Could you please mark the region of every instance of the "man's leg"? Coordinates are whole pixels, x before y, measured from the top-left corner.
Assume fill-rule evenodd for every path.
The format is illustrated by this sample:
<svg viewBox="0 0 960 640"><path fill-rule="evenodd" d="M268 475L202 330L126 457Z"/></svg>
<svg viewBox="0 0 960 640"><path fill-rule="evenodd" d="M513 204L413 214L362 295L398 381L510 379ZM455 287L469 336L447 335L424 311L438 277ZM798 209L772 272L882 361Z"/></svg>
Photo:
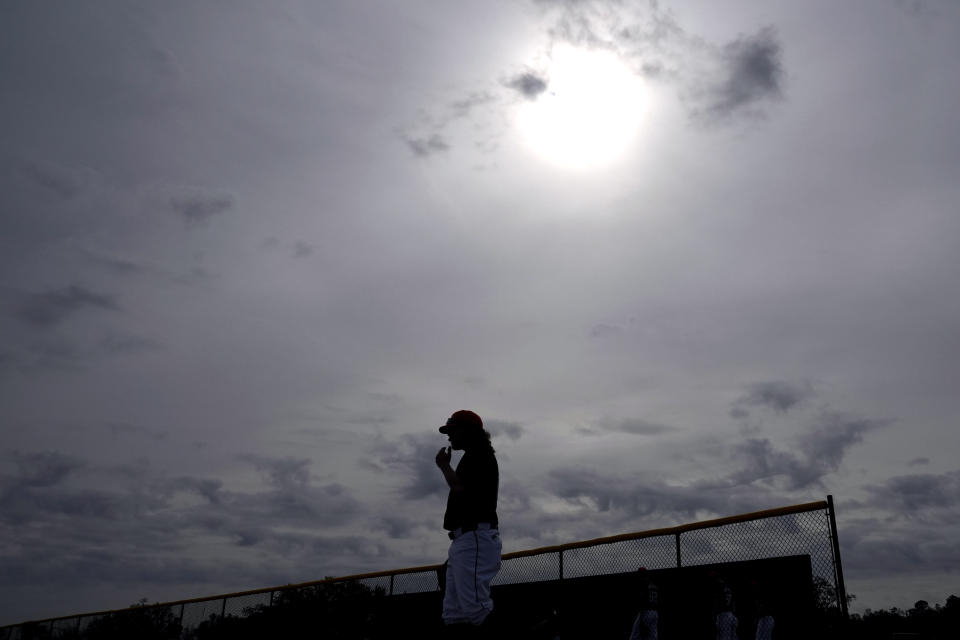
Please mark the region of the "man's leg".
<svg viewBox="0 0 960 640"><path fill-rule="evenodd" d="M474 577L476 594L476 600L484 610L481 618L474 617L474 624L481 624L488 614L493 610L494 604L490 596L492 582L501 567L501 557L502 547L498 530L479 530L475 532L477 545L477 553L475 559Z"/></svg>
<svg viewBox="0 0 960 640"><path fill-rule="evenodd" d="M457 588L457 581L455 577L453 550L453 543L452 541L448 554L448 558L445 568L444 591L442 606L442 617L445 624L452 624L463 621L463 617L459 610Z"/></svg>
<svg viewBox="0 0 960 640"><path fill-rule="evenodd" d="M481 530L464 534L455 540L451 546L448 563L447 582L447 592L444 602L444 622L448 624L464 622L479 626L493 609L493 602L490 597L490 582L499 570L501 546L498 531Z"/></svg>

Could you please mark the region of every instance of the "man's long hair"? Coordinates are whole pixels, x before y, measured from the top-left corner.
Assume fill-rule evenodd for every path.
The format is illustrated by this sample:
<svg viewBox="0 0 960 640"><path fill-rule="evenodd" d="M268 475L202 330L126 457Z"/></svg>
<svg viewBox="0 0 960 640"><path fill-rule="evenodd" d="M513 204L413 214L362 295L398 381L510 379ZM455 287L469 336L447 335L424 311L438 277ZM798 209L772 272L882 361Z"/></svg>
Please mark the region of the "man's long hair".
<svg viewBox="0 0 960 640"><path fill-rule="evenodd" d="M485 429L481 429L479 433L475 432L471 433L470 441L472 445L476 445L480 448L487 449L492 453L496 452L492 445L491 434Z"/></svg>

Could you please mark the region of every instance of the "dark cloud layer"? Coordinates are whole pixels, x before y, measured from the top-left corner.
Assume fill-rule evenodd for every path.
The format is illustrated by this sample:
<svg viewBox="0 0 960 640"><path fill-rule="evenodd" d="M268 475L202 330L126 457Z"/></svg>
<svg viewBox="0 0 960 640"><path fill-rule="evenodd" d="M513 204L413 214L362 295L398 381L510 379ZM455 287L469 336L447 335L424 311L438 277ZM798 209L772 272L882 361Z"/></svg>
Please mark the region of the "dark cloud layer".
<svg viewBox="0 0 960 640"><path fill-rule="evenodd" d="M346 488L336 483L316 485L310 479L307 462L294 458L244 457L264 473L266 491L231 491L218 478L158 475L145 468L118 469L97 465L53 451L14 454L15 474L0 477L0 531L23 552L0 559L0 570L22 587L50 584L85 584L115 582L124 585L144 584L209 584L221 579L235 580L244 573L289 583L291 577L265 565L253 569L239 557L229 559L231 547L255 548L259 553L300 562L337 564L342 557L363 558L383 556L383 545L364 536L312 533L330 532L360 515L362 507ZM222 544L212 552L220 561L191 562L189 556L195 535L219 538ZM67 480L82 473L88 481L98 477L110 477L110 488L78 488Z"/></svg>

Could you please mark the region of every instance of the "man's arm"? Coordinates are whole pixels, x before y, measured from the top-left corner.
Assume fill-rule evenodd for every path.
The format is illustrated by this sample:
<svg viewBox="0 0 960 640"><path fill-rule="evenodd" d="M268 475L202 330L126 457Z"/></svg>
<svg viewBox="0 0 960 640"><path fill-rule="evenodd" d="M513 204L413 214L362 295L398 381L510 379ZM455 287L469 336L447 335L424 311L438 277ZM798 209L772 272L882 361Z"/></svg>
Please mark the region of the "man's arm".
<svg viewBox="0 0 960 640"><path fill-rule="evenodd" d="M464 487L459 481L455 471L450 464L452 452L450 447L442 447L439 451L436 457L436 463L442 472L447 483L451 490L455 492L463 491Z"/></svg>

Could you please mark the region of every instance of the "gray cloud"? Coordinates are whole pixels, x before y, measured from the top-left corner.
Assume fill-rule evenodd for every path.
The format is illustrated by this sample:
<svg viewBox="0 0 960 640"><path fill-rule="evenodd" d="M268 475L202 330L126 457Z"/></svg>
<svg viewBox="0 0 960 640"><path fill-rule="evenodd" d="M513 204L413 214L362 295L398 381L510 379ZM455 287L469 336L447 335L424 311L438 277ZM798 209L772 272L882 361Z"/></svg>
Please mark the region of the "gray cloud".
<svg viewBox="0 0 960 640"><path fill-rule="evenodd" d="M47 164L28 163L21 166L21 173L33 183L51 192L61 198L66 199L72 198L80 193L82 189L82 183L73 173L62 168Z"/></svg>
<svg viewBox="0 0 960 640"><path fill-rule="evenodd" d="M735 459L743 465L741 469L730 476L730 480L737 483L748 483L757 480L771 481L781 477L789 490L803 489L820 483L825 475L838 470L843 459L851 447L861 442L866 433L887 425L889 421L864 419L837 413L824 413L814 425L797 438L797 452L777 449L769 439L751 438L734 447Z"/></svg>
<svg viewBox="0 0 960 640"><path fill-rule="evenodd" d="M113 460L145 455L139 474L48 461L27 484L12 458L0 459L0 540L24 558L0 557L0 612L7 619L124 604L165 580L170 599L204 594L217 578L237 589L278 581L429 562L446 546L438 524L446 488L432 459L444 439L434 431L409 443L400 435L463 394L517 422L489 423L502 456L504 539L511 551L536 540L557 542L813 499L826 487L844 504L859 496L863 511L841 511L841 528L865 513L877 518L858 561L883 565L887 548L906 573L911 537L928 584L950 584L951 573L935 566L938 544L945 562L956 559L957 507L940 506L953 486L936 463L955 448L958 299L944 294L958 278L956 87L941 80L956 75L959 4L936 0L940 20L851 8L824 22L805 3L768 3L761 17L751 9L612 0L555 2L542 10L512 4L368 11L354 3L223 10L218 4L117 3L113 10L63 2L53 20L45 3L7 3L0 22L3 142L0 152L0 450L43 451ZM547 83L551 50L562 39L616 55L647 82L642 124L612 164L583 171L552 166L511 117L524 100L524 85L503 86L526 70ZM881 435L847 419L815 421L826 396L804 395L803 378L831 381L833 395L910 424ZM684 431L639 437L651 424L609 424L589 441L551 427L606 416L663 419ZM784 95L793 102L765 134L705 130L683 113L695 109L708 124L750 127ZM736 390L747 402L717 406L730 383L780 380L790 387ZM87 595L100 578L124 586L121 601ZM381 404L365 394L371 389L405 398L401 406ZM42 294L49 286L62 294L34 299L25 318L20 292ZM877 591L908 592L899 577L875 581ZM110 421L142 425L152 432L108 431ZM297 261L299 239L317 245L313 256ZM41 585L50 598L39 606L26 584ZM265 236L277 237L273 253L256 249ZM262 460L235 459L251 443ZM475 149L476 141L500 141L497 152ZM516 34L533 36L518 48L509 44ZM557 464L579 468L550 477Z"/></svg>
<svg viewBox="0 0 960 640"><path fill-rule="evenodd" d="M179 492L191 492L203 497L211 504L216 505L220 504L221 498L220 492L222 487L222 482L216 479L192 477L190 476L181 476L164 483L163 487L169 495Z"/></svg>
<svg viewBox="0 0 960 640"><path fill-rule="evenodd" d="M38 328L47 328L60 323L70 316L86 309L92 309L112 311L119 311L120 307L113 296L92 291L79 285L72 285L64 288L51 290L41 293L27 294L23 300L17 316L24 322Z"/></svg>
<svg viewBox="0 0 960 640"><path fill-rule="evenodd" d="M579 468L553 470L550 475L546 486L551 493L572 503L581 505L590 510L615 516L614 522L623 528L625 522L655 515L663 523L693 520L704 511L716 514L730 514L754 510L763 506L788 504L790 499L760 487L745 486L731 487L724 483L701 481L687 485L672 485L657 479L634 475L626 476Z"/></svg>
<svg viewBox="0 0 960 640"><path fill-rule="evenodd" d="M119 357L151 352L160 352L163 348L157 341L132 334L112 330L104 333L99 340L86 341L76 337L52 335L33 336L19 341L13 348L0 354L0 370L16 371L26 376L41 371L86 371L90 365L106 357Z"/></svg>
<svg viewBox="0 0 960 640"><path fill-rule="evenodd" d="M436 466L435 459L437 452L444 443L442 434L408 434L398 439L381 441L369 451L370 457L361 461L365 466L381 473L388 473L397 480L397 489L404 498L414 500L447 493L447 488L442 476Z"/></svg>
<svg viewBox="0 0 960 640"><path fill-rule="evenodd" d="M770 408L779 413L783 414L814 396L814 391L812 386L809 382L793 383L782 381L767 381L753 384L749 386L746 393L735 401L731 410L731 416L735 418L742 418L749 415L748 407Z"/></svg>
<svg viewBox="0 0 960 640"><path fill-rule="evenodd" d="M591 510L614 514L614 522L656 515L669 519L693 518L702 510L718 514L757 510L758 505L773 506L791 503L795 492L822 485L823 477L838 470L843 459L851 447L862 441L864 434L882 426L885 422L844 416L840 414L824 414L808 429L797 438L794 450L779 449L768 439L748 438L731 448L732 460L740 468L725 476L698 479L692 483L674 485L648 477L627 477L583 468L554 470L550 475L548 490L560 497ZM649 425L642 421L609 421L608 425L642 433L657 425Z"/></svg>
<svg viewBox="0 0 960 640"><path fill-rule="evenodd" d="M652 436L674 431L673 427L639 418L625 418L619 419L605 418L600 420L592 426L577 430L583 434L592 436L613 433L624 433L632 435Z"/></svg>
<svg viewBox="0 0 960 640"><path fill-rule="evenodd" d="M547 89L547 81L536 74L531 72L525 72L509 79L504 82L505 86L518 92L525 98L529 100L533 100Z"/></svg>
<svg viewBox="0 0 960 640"><path fill-rule="evenodd" d="M40 341L31 341L14 351L8 351L0 361L0 365L23 374L29 374L40 370L63 371L78 371L82 369L82 364L88 354L75 346L60 339L53 339Z"/></svg>
<svg viewBox="0 0 960 640"><path fill-rule="evenodd" d="M907 517L902 519L888 501L881 517L857 517L855 513L848 514L840 531L844 568L851 576L862 584L875 576L884 576L889 580L899 581L911 576L936 574L946 567L960 566L960 544L953 529L959 514L956 508L927 511L922 518L915 512L907 512ZM953 497L952 503L955 508L958 501Z"/></svg>
<svg viewBox="0 0 960 640"><path fill-rule="evenodd" d="M425 138L413 138L405 137L403 138L409 149L418 157L427 157L434 154L450 150L450 145L442 135L438 133L434 133Z"/></svg>
<svg viewBox="0 0 960 640"><path fill-rule="evenodd" d="M609 41L602 36L605 32L603 22L611 16L596 16L591 3L574 1L570 2L548 2L543 4L551 4L563 7L563 13L548 30L548 34L553 40L571 43L579 46L598 47L609 45Z"/></svg>
<svg viewBox="0 0 960 640"><path fill-rule="evenodd" d="M132 424L120 422L108 422L102 426L115 438L122 436L140 436L155 440L161 440L167 438L167 432L159 430L154 430Z"/></svg>
<svg viewBox="0 0 960 640"><path fill-rule="evenodd" d="M743 36L723 47L722 56L726 76L723 81L713 86L708 97L707 112L711 117L723 118L746 111L765 101L782 95L784 72L781 59L782 49L776 30L767 26L752 36Z"/></svg>
<svg viewBox="0 0 960 640"><path fill-rule="evenodd" d="M598 323L591 327L589 334L592 338L597 338L602 339L607 338L611 338L623 335L624 329L619 326L602 323Z"/></svg>
<svg viewBox="0 0 960 640"><path fill-rule="evenodd" d="M910 466L924 466L930 464L930 459L926 457L918 457L911 460L908 464Z"/></svg>
<svg viewBox="0 0 960 640"><path fill-rule="evenodd" d="M295 470L293 479L278 480L287 483L277 486L274 490L261 493L246 493L226 492L222 498L224 522L230 531L244 530L252 524L258 525L271 532L276 527L288 525L310 526L322 529L333 528L352 520L362 512L362 506L342 484L334 483L317 486L298 483Z"/></svg>
<svg viewBox="0 0 960 640"><path fill-rule="evenodd" d="M885 576L894 581L908 575L914 575L918 573L937 573L948 567L960 566L960 544L956 540L944 539L937 535L935 540L929 540L929 529L925 528L893 539L879 540L866 540L853 544L847 541L849 529L844 529L840 535L844 543L843 560L845 571L862 579L867 579L874 576Z"/></svg>
<svg viewBox="0 0 960 640"><path fill-rule="evenodd" d="M722 46L715 45L681 27L673 13L655 2L627 9L616 2L560 2L541 2L558 14L548 33L552 40L590 48L613 50L631 63L636 71L645 77L676 84L687 97L696 96L691 104L691 114L695 120L724 124L739 116L759 116L770 101L782 97L785 79L780 38L775 28L770 25L750 35L743 35Z"/></svg>
<svg viewBox="0 0 960 640"><path fill-rule="evenodd" d="M253 454L247 454L240 456L243 460L253 463L257 470L263 473L268 483L279 489L287 489L302 488L306 486L310 479L309 468L311 460L303 458L274 458Z"/></svg>
<svg viewBox="0 0 960 640"><path fill-rule="evenodd" d="M524 429L519 423L493 419L484 420L485 429L490 433L493 438L500 436L504 436L515 441L520 439L524 433Z"/></svg>
<svg viewBox="0 0 960 640"><path fill-rule="evenodd" d="M911 474L891 477L881 484L876 484L865 487L872 497L871 504L885 509L910 513L927 508L948 508L960 506L960 470L941 474Z"/></svg>
<svg viewBox="0 0 960 640"><path fill-rule="evenodd" d="M147 267L135 261L105 256L91 255L89 257L92 263L116 275L127 276L141 275L149 271Z"/></svg>
<svg viewBox="0 0 960 640"><path fill-rule="evenodd" d="M405 539L413 536L417 530L423 526L422 522L403 516L386 515L385 517L378 518L376 528L385 532L391 539L396 540Z"/></svg>
<svg viewBox="0 0 960 640"><path fill-rule="evenodd" d="M303 477L305 464L295 459L255 457L256 463L267 474L271 489L265 492L227 491L219 479L188 476L158 477L147 467L110 469L55 452L33 452L13 455L19 473L0 478L0 534L17 544L22 554L0 558L0 569L19 586L53 584L92 584L101 580L156 584L190 582L209 584L223 578L253 580L252 584L291 582L290 576L266 568L285 558L285 567L305 580L317 575L302 572L302 567L332 566L340 573L350 566L367 566L371 558L383 559L385 545L364 536L325 534L360 514L360 506L344 487L335 483L316 487ZM199 561L189 557L193 536L219 537L224 543L207 551L218 560ZM67 479L86 472L85 480L107 476L111 488L78 490ZM272 560L258 565L230 552L233 547L255 547ZM292 533L289 528L306 528L317 533ZM181 498L190 495L198 497L200 502Z"/></svg>
<svg viewBox="0 0 960 640"><path fill-rule="evenodd" d="M489 93L485 92L475 92L461 99L453 101L450 105L451 117L456 118L467 117L476 107L488 104L494 101L495 97Z"/></svg>
<svg viewBox="0 0 960 640"><path fill-rule="evenodd" d="M53 451L33 452L23 454L16 452L12 455L19 472L14 481L14 485L21 487L50 487L61 483L71 474L84 466L78 458Z"/></svg>
<svg viewBox="0 0 960 640"><path fill-rule="evenodd" d="M205 223L214 216L224 213L234 206L234 199L228 195L189 195L171 198L170 205L174 211L181 215L189 225L196 225Z"/></svg>
<svg viewBox="0 0 960 640"><path fill-rule="evenodd" d="M118 355L160 350L160 346L158 342L141 336L127 333L122 333L115 331L111 331L103 336L99 343L100 348L104 353Z"/></svg>
<svg viewBox="0 0 960 640"><path fill-rule="evenodd" d="M469 122L470 134L473 138L473 147L479 151L489 153L497 148L499 133L492 121L498 120L492 107L498 100L499 96L487 90L471 91L460 98L420 111L418 123L411 127L397 130L400 138L416 157L424 158L451 150L448 130L461 119Z"/></svg>
<svg viewBox="0 0 960 640"><path fill-rule="evenodd" d="M293 256L296 258L303 258L311 256L315 251L314 245L303 241L296 241L293 246Z"/></svg>
<svg viewBox="0 0 960 640"><path fill-rule="evenodd" d="M836 470L850 447L863 441L864 434L890 425L892 421L884 419L870 419L858 417L839 412L826 412L820 416L814 428L799 437L799 447L811 460L815 460L818 468L832 470Z"/></svg>

